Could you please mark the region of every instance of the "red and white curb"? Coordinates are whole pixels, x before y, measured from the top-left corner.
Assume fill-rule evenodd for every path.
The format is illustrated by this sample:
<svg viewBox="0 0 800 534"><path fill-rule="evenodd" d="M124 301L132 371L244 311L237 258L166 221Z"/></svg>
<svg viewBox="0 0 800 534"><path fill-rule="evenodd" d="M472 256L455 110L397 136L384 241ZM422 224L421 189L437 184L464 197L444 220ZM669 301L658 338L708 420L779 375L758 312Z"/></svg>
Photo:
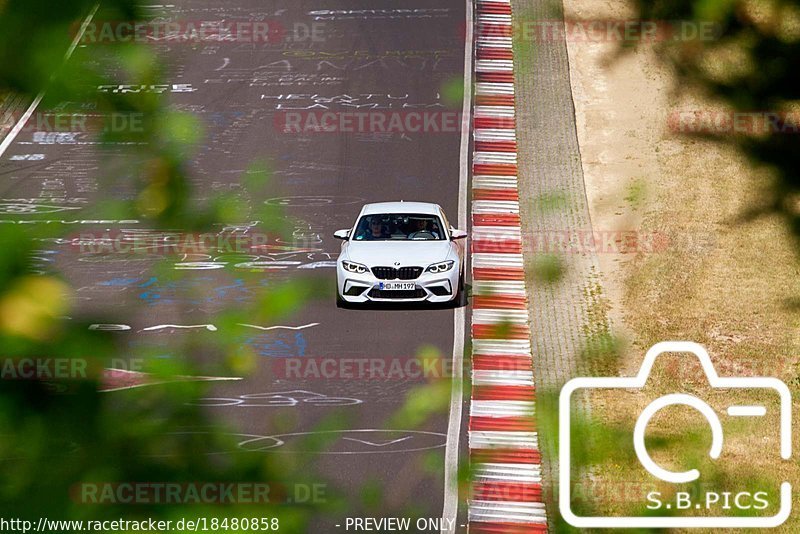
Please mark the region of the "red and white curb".
<svg viewBox="0 0 800 534"><path fill-rule="evenodd" d="M469 532L476 533L547 532L546 512L542 500L541 465L535 420L536 407L530 329L522 250L517 169L516 119L511 9L510 0L478 0L476 28L475 97L473 128L474 142L472 192L472 270L473 288L472 311L472 394L469 425L469 442L472 479L468 505Z"/></svg>

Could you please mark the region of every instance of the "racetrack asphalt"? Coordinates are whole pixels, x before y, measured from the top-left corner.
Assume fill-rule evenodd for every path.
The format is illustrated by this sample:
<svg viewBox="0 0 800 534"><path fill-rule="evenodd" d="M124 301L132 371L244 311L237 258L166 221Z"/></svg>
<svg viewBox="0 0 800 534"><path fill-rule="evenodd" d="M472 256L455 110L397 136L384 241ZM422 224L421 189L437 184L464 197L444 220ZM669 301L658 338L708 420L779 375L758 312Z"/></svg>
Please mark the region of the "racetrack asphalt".
<svg viewBox="0 0 800 534"><path fill-rule="evenodd" d="M441 410L417 428L392 428L389 421L415 389L430 382L424 377L408 376L368 379L284 376L286 361L361 359L387 362L408 360L422 349L449 361L453 354L456 311L447 307L338 309L334 303L335 261L340 245L331 233L350 226L363 203L390 200L417 200L441 204L454 226L459 219L460 123L446 131L381 132L369 127L359 132L285 132L286 113L350 112L356 110L385 116L392 111L461 112L464 69L465 1L451 0L404 10L390 1L352 2L175 0L169 8L153 6L151 13L179 21L226 20L267 20L288 30L284 40L274 43L207 42L199 44L157 41L148 44L166 64L170 107L199 117L206 136L191 161L190 174L197 202L221 193L231 193L253 206L281 205L297 241L274 244L257 257L238 256L243 276L232 278L213 268L186 267L177 283L152 270L157 258L130 258L81 254L68 244L49 243L38 260L55 265L77 289L75 318L104 317L111 323L131 326L117 334L132 346L162 347L160 357L170 359L170 348L190 330L179 326L206 325L208 315L228 306L249 303L280 281L314 281L331 290L279 322L237 326L236 339L256 355L256 367L239 381L215 382L203 403L219 422L256 440L242 447L264 455L295 455L332 484L327 493L344 499L351 505L343 516L364 514L363 492L375 484L383 490L384 506L371 515L441 517L444 494L443 466L449 414ZM51 220L70 221L97 219L94 207L100 198L132 198L125 160L113 147L101 154L89 133L45 135L25 129L0 159L5 220L23 221L32 213L50 213ZM68 224L67 233L146 231L145 223ZM321 421L333 442L324 454L304 452L298 438L317 432ZM269 167L269 182L255 193L242 187L242 177L259 161ZM258 233L261 221L229 220L241 232ZM177 263L226 261L201 256L174 258ZM321 522L318 531L337 531L330 523ZM103 90L152 90L120 87Z"/></svg>

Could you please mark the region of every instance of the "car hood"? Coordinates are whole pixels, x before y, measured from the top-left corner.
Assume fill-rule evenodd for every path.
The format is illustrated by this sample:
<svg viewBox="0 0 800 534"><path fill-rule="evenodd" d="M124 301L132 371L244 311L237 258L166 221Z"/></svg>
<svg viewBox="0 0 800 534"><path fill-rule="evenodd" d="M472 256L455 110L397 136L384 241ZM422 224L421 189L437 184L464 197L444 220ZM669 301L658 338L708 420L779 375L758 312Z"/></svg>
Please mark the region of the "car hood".
<svg viewBox="0 0 800 534"><path fill-rule="evenodd" d="M447 241L381 241L361 242L351 241L348 245L346 254L349 260L372 267L377 266L393 266L397 262L402 266L417 266L426 267L430 264L450 259L451 243Z"/></svg>

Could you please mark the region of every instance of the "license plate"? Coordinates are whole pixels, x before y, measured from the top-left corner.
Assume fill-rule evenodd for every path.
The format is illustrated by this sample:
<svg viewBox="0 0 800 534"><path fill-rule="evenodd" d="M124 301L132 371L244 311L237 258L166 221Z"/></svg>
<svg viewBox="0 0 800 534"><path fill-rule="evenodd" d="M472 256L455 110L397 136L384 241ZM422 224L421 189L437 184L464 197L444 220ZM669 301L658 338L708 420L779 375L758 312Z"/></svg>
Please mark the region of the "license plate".
<svg viewBox="0 0 800 534"><path fill-rule="evenodd" d="M378 289L390 291L405 290L415 290L415 283L391 282L381 282Z"/></svg>

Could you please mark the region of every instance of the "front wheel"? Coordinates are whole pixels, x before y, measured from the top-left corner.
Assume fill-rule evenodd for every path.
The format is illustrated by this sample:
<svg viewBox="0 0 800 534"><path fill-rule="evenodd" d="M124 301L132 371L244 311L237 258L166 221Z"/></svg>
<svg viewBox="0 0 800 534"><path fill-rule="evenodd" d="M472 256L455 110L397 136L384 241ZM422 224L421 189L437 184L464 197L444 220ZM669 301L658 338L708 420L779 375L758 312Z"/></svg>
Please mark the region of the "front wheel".
<svg viewBox="0 0 800 534"><path fill-rule="evenodd" d="M465 286L464 273L462 272L459 277L457 293L453 301L457 307L464 307L467 303L466 293Z"/></svg>

